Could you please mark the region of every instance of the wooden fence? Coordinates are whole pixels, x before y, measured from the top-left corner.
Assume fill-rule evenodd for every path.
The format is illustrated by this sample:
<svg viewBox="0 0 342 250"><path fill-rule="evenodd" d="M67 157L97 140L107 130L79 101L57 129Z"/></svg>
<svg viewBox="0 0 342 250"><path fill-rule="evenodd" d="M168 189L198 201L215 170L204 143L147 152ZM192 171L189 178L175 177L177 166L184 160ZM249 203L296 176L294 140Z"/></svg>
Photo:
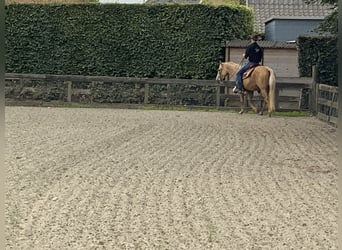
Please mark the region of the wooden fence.
<svg viewBox="0 0 342 250"><path fill-rule="evenodd" d="M239 107L238 96L230 91L234 85L234 81L227 81L222 85L218 84L215 80L178 79L148 78L140 78L120 77L98 76L62 75L38 74L28 74L6 73L5 76L6 82L40 81L51 82L57 81L64 82L66 99L61 101L71 102L74 95L85 98L91 102L93 101L91 89L84 89L74 88L74 84L80 82L85 82L89 83L93 86L100 82L105 82L113 84L133 84L142 86L143 96L143 100L142 104L154 104L150 102L150 88L154 85L165 85L167 89L167 95L170 95L170 87L173 85L195 85L199 86L212 87L216 89L216 104L215 108L220 108L235 109ZM315 74L313 78L281 77L277 77L276 98L276 110L309 110L317 114L320 119L336 124L337 120L337 88L316 83L315 79ZM23 96L27 92L34 91L31 86L22 89L20 94ZM303 100L303 90L307 90L306 100ZM261 102L262 98L256 94L255 100ZM330 95L323 95L323 91L331 93ZM326 97L330 97L331 100L325 100ZM306 101L307 105L303 105L303 101ZM245 103L246 107L249 104Z"/></svg>
<svg viewBox="0 0 342 250"><path fill-rule="evenodd" d="M327 85L322 83L318 83L316 79L317 79L317 70L315 66L313 66L312 71L313 79L313 83L311 89L311 96L310 109L318 118L331 124L337 127L338 121L338 87L336 86Z"/></svg>
<svg viewBox="0 0 342 250"><path fill-rule="evenodd" d="M168 89L173 85L196 85L216 88L216 107L224 106L228 108L233 108L229 104L235 102L228 102L229 105L222 105L222 100L232 99L234 100L238 100L238 96L230 91L234 85L234 81L227 81L223 84L219 84L214 80L179 79L149 78L112 77L104 76L91 76L69 75L59 75L37 74L28 74L6 73L5 75L6 81L35 81L35 80L48 82L61 81L65 83L66 95L67 96L66 101L71 102L73 95L92 95L90 89L78 89L73 87L73 83L82 82L88 82L94 85L100 82L109 82L113 84L143 84L144 97L143 104L150 104L150 87L155 84L160 85L166 85ZM294 109L299 109L300 96L295 97L287 96L283 96L279 94L284 90L295 90L299 91L304 88L311 88L312 82L311 78L282 77L284 78L277 78L277 107L282 109L282 105L279 103L295 102L298 107ZM25 95L25 92L29 92L33 89L29 87L27 88L23 88L20 95ZM256 95L256 101L260 98Z"/></svg>
<svg viewBox="0 0 342 250"><path fill-rule="evenodd" d="M338 119L338 101L337 103L338 97L338 87L331 86L323 84L318 84L317 89L317 96L316 103L317 117L320 119L333 124L337 127Z"/></svg>

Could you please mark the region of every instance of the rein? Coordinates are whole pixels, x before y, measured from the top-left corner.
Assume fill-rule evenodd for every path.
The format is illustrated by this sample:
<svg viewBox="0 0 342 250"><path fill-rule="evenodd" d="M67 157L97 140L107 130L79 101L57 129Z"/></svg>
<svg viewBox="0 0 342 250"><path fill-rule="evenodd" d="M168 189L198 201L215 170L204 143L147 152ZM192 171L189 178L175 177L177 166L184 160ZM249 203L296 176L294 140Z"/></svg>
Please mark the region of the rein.
<svg viewBox="0 0 342 250"><path fill-rule="evenodd" d="M239 64L239 67L241 67L243 62L245 59L244 57L243 57Z"/></svg>

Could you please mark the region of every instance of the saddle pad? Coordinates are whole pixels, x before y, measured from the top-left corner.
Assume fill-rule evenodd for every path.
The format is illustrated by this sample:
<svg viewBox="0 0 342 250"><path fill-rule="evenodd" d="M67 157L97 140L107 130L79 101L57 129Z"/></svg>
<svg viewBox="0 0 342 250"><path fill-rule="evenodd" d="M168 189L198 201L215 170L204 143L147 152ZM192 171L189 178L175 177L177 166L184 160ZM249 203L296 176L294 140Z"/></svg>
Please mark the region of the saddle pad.
<svg viewBox="0 0 342 250"><path fill-rule="evenodd" d="M261 65L257 64L252 66L243 74L243 79L245 79L249 77L252 73L256 67L260 66Z"/></svg>

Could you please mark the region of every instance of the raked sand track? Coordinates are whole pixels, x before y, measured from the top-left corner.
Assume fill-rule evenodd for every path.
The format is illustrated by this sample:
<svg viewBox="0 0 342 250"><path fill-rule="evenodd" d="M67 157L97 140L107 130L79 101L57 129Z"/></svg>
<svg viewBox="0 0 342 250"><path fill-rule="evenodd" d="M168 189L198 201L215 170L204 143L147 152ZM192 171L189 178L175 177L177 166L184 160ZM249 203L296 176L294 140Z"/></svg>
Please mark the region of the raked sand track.
<svg viewBox="0 0 342 250"><path fill-rule="evenodd" d="M338 205L337 182L337 133L335 128L312 117L289 118L218 112L155 111L124 109L78 109L27 107L6 107L6 142L5 163L7 168L6 187L6 249L64 249L236 249L337 249L337 223Z"/></svg>

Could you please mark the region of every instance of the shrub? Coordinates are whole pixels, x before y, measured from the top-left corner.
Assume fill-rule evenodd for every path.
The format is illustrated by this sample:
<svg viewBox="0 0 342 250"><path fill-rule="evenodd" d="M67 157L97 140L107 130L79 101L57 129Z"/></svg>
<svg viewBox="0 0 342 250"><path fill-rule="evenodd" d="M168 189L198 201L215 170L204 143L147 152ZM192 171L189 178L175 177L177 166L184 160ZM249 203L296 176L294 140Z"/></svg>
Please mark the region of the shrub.
<svg viewBox="0 0 342 250"><path fill-rule="evenodd" d="M300 76L306 77L310 77L312 74L312 66L315 65L317 66L318 74L318 82L326 84L336 86L338 85L337 76L338 55L337 42L337 36L300 36L298 39L299 52L298 54L299 66L299 70Z"/></svg>
<svg viewBox="0 0 342 250"><path fill-rule="evenodd" d="M122 76L137 77L195 78L200 79L211 79L215 77L218 61L224 58L223 45L225 40L242 39L252 32L253 27L251 10L244 6L224 6L216 7L196 4L188 5L157 5L123 4L11 4L5 6L6 18L5 28L6 56L6 72L29 73L68 74Z"/></svg>

